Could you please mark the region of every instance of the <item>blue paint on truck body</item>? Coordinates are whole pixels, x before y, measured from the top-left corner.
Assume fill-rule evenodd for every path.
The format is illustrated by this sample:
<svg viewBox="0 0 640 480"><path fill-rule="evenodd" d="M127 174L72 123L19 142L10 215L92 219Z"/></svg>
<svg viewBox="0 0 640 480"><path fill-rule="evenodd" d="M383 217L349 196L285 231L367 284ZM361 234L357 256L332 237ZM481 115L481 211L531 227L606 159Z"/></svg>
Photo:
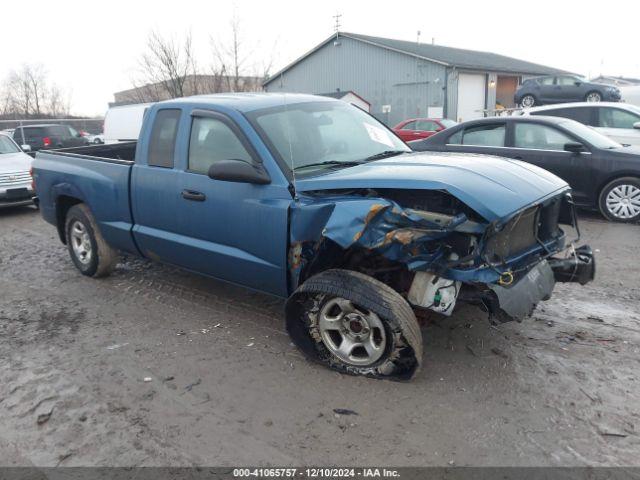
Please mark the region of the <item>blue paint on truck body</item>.
<svg viewBox="0 0 640 480"><path fill-rule="evenodd" d="M293 181L290 171L283 168L273 151L249 119L251 112L283 105L310 102L332 102L336 100L305 95L261 94L224 94L173 100L152 105L146 114L133 162L111 161L71 152L38 151L34 164L34 177L44 219L60 228L60 213L69 202L87 203L107 243L117 249L178 266L253 289L286 298L297 287L311 256L324 253L327 241L345 250L356 248L373 251L390 260L406 264L409 270L444 269L447 249L433 246L455 231L477 235L483 243L486 231L496 231L527 208L568 193L569 185L548 172L525 163L490 156L408 153ZM271 180L267 185L219 181L189 170L187 163L193 115L203 110L219 113L236 127ZM472 221L460 213L445 221L436 222L416 211L380 196L365 197L359 191L376 189L445 191L477 213L481 220ZM532 258L562 249L564 237L538 244L497 266L489 267L480 256L463 267L442 270L449 278L472 282L496 282L502 272L526 265ZM148 165L152 128L159 111L176 108L180 113L172 169ZM206 201L189 203L180 194L186 189L205 193Z"/></svg>

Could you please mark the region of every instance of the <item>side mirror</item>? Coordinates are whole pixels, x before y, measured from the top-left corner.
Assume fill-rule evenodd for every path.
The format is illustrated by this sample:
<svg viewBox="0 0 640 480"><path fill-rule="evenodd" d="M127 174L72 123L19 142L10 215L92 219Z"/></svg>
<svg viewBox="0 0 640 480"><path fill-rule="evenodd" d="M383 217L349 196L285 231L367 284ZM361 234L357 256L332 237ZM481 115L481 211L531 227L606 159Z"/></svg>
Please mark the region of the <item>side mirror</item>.
<svg viewBox="0 0 640 480"><path fill-rule="evenodd" d="M584 152L586 151L586 147L581 143L577 142L567 142L564 146L564 150L568 152L575 153L579 153Z"/></svg>
<svg viewBox="0 0 640 480"><path fill-rule="evenodd" d="M576 81L574 82L575 86L581 86L582 84L582 82L578 81Z"/></svg>
<svg viewBox="0 0 640 480"><path fill-rule="evenodd" d="M233 182L258 184L262 185L270 183L270 177L261 164L255 165L243 160L233 159L214 162L208 170L208 176L213 179L217 180Z"/></svg>
<svg viewBox="0 0 640 480"><path fill-rule="evenodd" d="M640 121L637 121L639 122L635 122L633 125L633 128L636 129L640 129Z"/></svg>
<svg viewBox="0 0 640 480"><path fill-rule="evenodd" d="M25 152L30 152L31 150L31 146L26 144L22 145L21 144L21 149Z"/></svg>

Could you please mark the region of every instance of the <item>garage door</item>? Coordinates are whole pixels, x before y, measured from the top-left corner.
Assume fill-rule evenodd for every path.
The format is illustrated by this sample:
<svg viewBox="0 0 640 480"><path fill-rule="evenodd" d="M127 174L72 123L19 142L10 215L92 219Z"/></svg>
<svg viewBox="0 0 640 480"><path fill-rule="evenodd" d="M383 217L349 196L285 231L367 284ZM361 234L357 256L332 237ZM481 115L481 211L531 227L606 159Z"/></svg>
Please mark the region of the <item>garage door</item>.
<svg viewBox="0 0 640 480"><path fill-rule="evenodd" d="M472 74L460 73L458 80L458 103L457 116L459 121L465 121L482 117L482 112L478 111L485 108L485 101L486 79L485 75L481 74Z"/></svg>

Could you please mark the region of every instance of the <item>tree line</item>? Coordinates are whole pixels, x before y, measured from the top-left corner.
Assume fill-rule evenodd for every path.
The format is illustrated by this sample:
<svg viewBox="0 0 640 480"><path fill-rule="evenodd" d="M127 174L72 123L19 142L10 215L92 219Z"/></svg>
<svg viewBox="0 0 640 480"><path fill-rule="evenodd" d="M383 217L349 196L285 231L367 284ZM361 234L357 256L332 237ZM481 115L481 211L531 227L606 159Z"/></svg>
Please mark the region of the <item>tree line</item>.
<svg viewBox="0 0 640 480"><path fill-rule="evenodd" d="M57 84L49 79L44 66L40 64L24 64L19 69L11 70L0 86L0 115L5 118L17 118L22 119L48 117L61 117L69 114L70 106L70 96Z"/></svg>

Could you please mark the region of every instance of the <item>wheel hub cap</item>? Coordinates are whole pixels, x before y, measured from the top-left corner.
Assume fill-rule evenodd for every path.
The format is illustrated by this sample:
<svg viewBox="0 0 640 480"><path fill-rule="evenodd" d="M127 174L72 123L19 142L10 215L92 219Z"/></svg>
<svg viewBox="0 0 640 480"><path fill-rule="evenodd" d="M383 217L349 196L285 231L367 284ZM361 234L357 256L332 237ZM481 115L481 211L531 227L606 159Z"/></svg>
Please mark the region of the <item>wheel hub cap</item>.
<svg viewBox="0 0 640 480"><path fill-rule="evenodd" d="M343 298L334 298L325 303L319 314L318 327L323 343L331 353L345 363L356 366L366 366L375 363L384 354L386 343L386 335L383 323L376 314L356 306L350 301Z"/></svg>
<svg viewBox="0 0 640 480"><path fill-rule="evenodd" d="M627 185L623 184L615 187L607 194L606 201L606 205L607 209L614 217L622 219L630 219L640 215L640 188L633 185Z"/></svg>
<svg viewBox="0 0 640 480"><path fill-rule="evenodd" d="M70 239L72 248L75 256L81 263L85 265L90 263L92 258L92 248L90 238L86 228L80 221L75 221L72 225L70 231Z"/></svg>

